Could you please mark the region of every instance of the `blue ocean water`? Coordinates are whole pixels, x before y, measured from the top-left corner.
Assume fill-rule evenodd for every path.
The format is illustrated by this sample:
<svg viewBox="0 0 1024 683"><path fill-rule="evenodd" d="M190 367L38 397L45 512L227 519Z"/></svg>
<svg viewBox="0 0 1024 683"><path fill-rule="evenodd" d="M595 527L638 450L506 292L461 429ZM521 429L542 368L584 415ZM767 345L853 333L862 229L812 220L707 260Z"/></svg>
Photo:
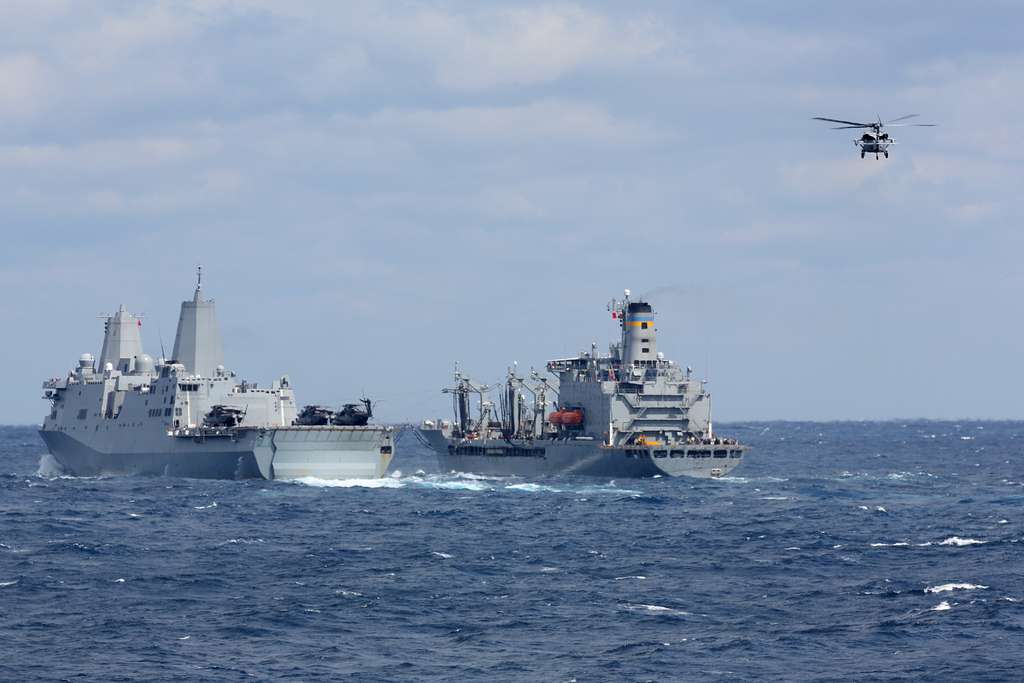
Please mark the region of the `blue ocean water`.
<svg viewBox="0 0 1024 683"><path fill-rule="evenodd" d="M412 439L401 439L392 477L380 481L286 482L60 477L32 428L0 429L0 680L251 680L465 681L830 680L1019 680L1024 659L1024 423L737 423L721 428L756 447L732 477L717 481L689 480L500 479L437 474L435 460Z"/></svg>

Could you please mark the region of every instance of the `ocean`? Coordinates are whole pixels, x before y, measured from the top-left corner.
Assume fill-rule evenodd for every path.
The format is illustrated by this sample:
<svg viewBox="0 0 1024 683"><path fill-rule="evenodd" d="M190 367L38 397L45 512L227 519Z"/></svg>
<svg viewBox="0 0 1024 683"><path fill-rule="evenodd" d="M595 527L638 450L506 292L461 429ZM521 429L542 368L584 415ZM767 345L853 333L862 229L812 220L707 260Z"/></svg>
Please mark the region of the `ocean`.
<svg viewBox="0 0 1024 683"><path fill-rule="evenodd" d="M0 427L0 680L201 681L289 680L426 681L933 680L1019 680L1024 659L1024 422L737 423L718 428L755 447L732 476L719 480L502 479L439 473L434 459L413 438L401 438L390 477L374 481L215 481L163 478L74 478L62 476L32 427Z"/></svg>

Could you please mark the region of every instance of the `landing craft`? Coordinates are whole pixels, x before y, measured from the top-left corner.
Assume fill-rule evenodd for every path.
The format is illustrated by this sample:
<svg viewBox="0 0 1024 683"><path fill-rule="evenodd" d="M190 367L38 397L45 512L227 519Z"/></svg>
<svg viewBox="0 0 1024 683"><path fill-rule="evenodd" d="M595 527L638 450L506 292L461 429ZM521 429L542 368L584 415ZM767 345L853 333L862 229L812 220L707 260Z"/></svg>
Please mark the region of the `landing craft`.
<svg viewBox="0 0 1024 683"><path fill-rule="evenodd" d="M885 158L889 157L888 148L896 141L883 131L886 126L895 127L903 126L926 127L933 127L937 124L903 123L897 123L920 115L910 114L883 123L879 116L876 122L862 123L822 117L812 117L816 120L845 124L834 128L834 130L849 129L868 129L858 138L853 140L854 144L860 147L860 155L862 159L868 154L874 154L877 160L881 153Z"/></svg>

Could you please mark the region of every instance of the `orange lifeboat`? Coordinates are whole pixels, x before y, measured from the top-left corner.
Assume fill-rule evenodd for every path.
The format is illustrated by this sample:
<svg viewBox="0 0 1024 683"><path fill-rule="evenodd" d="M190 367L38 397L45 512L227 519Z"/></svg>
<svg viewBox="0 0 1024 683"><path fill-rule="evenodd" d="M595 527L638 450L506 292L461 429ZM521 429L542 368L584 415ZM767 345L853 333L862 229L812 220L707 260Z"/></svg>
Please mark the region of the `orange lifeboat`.
<svg viewBox="0 0 1024 683"><path fill-rule="evenodd" d="M582 425L584 421L584 413L582 409L569 409L556 411L550 414L548 419L551 424L569 427L576 427Z"/></svg>

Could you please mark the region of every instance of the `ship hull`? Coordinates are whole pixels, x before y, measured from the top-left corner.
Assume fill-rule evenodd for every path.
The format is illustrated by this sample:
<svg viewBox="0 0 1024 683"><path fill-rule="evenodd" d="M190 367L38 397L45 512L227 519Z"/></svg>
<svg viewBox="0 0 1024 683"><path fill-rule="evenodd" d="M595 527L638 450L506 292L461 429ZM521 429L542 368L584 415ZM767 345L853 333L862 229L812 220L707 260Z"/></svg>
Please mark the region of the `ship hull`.
<svg viewBox="0 0 1024 683"><path fill-rule="evenodd" d="M267 479L322 478L371 478L383 476L392 458L391 432L383 427L334 427L312 428L287 427L274 429L247 429L216 435L169 436L163 433L158 436L138 434L129 445L112 441L88 443L62 431L41 430L40 434L54 458L68 474L75 476L159 476L228 479L261 478Z"/></svg>
<svg viewBox="0 0 1024 683"><path fill-rule="evenodd" d="M420 430L436 456L442 471L498 476L540 477L562 475L575 475L608 478L649 478L659 476L684 476L700 478L717 478L726 475L740 463L746 448L738 445L701 445L672 448L665 447L631 448L608 447L594 440L559 440L511 441L489 440L464 441L448 439L440 430Z"/></svg>

